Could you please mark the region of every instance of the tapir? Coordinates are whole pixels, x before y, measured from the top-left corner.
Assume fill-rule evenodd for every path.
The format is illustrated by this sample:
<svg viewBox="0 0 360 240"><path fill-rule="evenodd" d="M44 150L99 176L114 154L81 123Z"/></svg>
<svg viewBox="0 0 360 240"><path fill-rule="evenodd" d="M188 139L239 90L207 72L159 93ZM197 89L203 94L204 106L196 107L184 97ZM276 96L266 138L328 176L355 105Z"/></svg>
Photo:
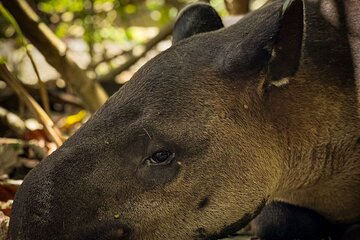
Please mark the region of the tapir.
<svg viewBox="0 0 360 240"><path fill-rule="evenodd" d="M219 239L237 231L259 214L254 222L259 236L264 239L319 239L327 236L333 225L356 226L360 221L360 125L351 51L348 40L342 1L302 0L283 1L277 0L247 15L234 25L223 29L219 15L208 5L199 3L186 8L179 16L174 28L174 42L172 46L148 62L116 93L71 137L59 148L28 174L15 197L9 232L9 240L51 240L178 239Z"/></svg>

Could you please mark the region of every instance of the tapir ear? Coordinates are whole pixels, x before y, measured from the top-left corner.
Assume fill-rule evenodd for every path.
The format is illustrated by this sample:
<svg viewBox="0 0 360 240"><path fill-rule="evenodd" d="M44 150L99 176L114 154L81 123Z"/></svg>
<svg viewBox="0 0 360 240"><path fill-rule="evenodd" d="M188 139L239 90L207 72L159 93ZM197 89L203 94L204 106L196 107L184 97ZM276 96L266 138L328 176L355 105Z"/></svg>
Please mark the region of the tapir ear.
<svg viewBox="0 0 360 240"><path fill-rule="evenodd" d="M282 10L282 17L280 29L279 33L278 33L274 44L272 50L271 58L268 67L267 80L269 85L273 84L276 85L276 81L278 81L295 74L298 68L302 50L302 45L304 26L304 20L303 13L304 9L302 0L289 0L284 3Z"/></svg>
<svg viewBox="0 0 360 240"><path fill-rule="evenodd" d="M287 76L293 75L297 70L299 63L302 48L303 26L303 4L302 0L287 0L283 4L279 1L274 2L252 13L242 19L232 28L228 29L232 43L226 49L225 56L221 65L224 71L230 76L239 74L244 78L248 77L265 70L267 74L266 83L271 84L270 82L279 80Z"/></svg>
<svg viewBox="0 0 360 240"><path fill-rule="evenodd" d="M221 19L217 12L210 5L203 3L197 3L190 5L182 10L179 15L174 26L173 33L173 44L179 41L192 36L199 33L207 32L216 30L222 28L223 24Z"/></svg>

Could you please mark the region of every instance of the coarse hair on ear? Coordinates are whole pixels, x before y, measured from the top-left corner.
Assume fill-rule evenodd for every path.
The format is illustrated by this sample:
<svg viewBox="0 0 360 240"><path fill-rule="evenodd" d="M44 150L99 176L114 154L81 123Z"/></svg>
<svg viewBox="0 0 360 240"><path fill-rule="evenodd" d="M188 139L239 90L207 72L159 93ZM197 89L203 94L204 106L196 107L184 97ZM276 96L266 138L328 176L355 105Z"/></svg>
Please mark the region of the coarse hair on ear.
<svg viewBox="0 0 360 240"><path fill-rule="evenodd" d="M304 27L304 8L302 0L288 0L283 4L282 13L282 17L280 29L272 48L271 58L269 62L266 82L268 86L274 85L277 86L282 84L288 81L287 77L293 76L296 72L298 68L301 56Z"/></svg>
<svg viewBox="0 0 360 240"><path fill-rule="evenodd" d="M197 34L217 30L224 27L221 19L217 12L208 4L199 2L199 3L192 4L183 9L178 16L174 26L173 33L173 41L172 39L173 44Z"/></svg>
<svg viewBox="0 0 360 240"><path fill-rule="evenodd" d="M229 77L245 79L257 75L261 72L266 72L266 79L260 83L260 89L264 89L287 77L295 74L299 65L302 49L304 22L303 0L290 0L284 1L278 0L268 4L262 8L249 14L222 33L228 35L225 49L220 60L220 69Z"/></svg>

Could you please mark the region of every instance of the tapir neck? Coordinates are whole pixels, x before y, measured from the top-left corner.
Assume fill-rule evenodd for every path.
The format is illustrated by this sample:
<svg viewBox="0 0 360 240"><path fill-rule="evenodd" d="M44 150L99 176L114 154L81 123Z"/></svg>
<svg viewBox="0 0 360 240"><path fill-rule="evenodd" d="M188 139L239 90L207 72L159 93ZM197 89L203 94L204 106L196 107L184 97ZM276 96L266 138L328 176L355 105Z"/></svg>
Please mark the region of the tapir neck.
<svg viewBox="0 0 360 240"><path fill-rule="evenodd" d="M266 94L265 107L266 117L275 130L280 148L283 152L282 159L278 159L281 170L281 176L275 192L271 197L313 209L333 221L346 222L360 221L360 163L360 124L356 91L350 48L342 17L337 17L342 11L336 11L336 4L319 4L308 1L305 7L305 29L302 48L302 55L297 73L293 76L274 83ZM335 185L337 192L333 191Z"/></svg>
<svg viewBox="0 0 360 240"><path fill-rule="evenodd" d="M283 158L279 159L282 173L278 184L278 188L273 197L299 205L312 208L332 220L345 222L360 218L360 209L357 203L360 201L360 162L360 121L358 116L355 86L350 70L345 73L341 70L328 72L324 71L320 77L316 68L307 68L307 71L299 71L295 78L290 78L288 84L278 87L274 86L270 91L267 101L268 117L278 136L279 143L283 150ZM344 191L333 192L333 185L341 186L336 189L344 189ZM349 192L349 188L353 190Z"/></svg>

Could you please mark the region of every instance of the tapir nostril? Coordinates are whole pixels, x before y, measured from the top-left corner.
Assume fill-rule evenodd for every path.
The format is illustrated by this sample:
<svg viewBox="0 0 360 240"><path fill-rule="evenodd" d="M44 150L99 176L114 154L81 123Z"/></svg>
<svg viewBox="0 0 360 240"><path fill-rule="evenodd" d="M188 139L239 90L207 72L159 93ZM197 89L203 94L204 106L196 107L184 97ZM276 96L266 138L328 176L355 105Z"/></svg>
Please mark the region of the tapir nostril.
<svg viewBox="0 0 360 240"><path fill-rule="evenodd" d="M116 227L111 230L107 230L105 234L104 231L102 235L101 231L102 233L101 229L98 233L98 238L97 236L96 240L128 240L130 237L130 229L126 227Z"/></svg>
<svg viewBox="0 0 360 240"><path fill-rule="evenodd" d="M131 231L129 227L123 224L114 223L110 222L104 223L100 226L98 222L94 222L94 223L88 226L84 226L79 229L75 232L71 233L72 237L73 236L77 238L72 238L70 239L85 240L126 240L130 239Z"/></svg>
<svg viewBox="0 0 360 240"><path fill-rule="evenodd" d="M118 240L127 239L128 237L128 232L123 228L119 228L121 229L117 229L110 232L106 239L107 240Z"/></svg>

